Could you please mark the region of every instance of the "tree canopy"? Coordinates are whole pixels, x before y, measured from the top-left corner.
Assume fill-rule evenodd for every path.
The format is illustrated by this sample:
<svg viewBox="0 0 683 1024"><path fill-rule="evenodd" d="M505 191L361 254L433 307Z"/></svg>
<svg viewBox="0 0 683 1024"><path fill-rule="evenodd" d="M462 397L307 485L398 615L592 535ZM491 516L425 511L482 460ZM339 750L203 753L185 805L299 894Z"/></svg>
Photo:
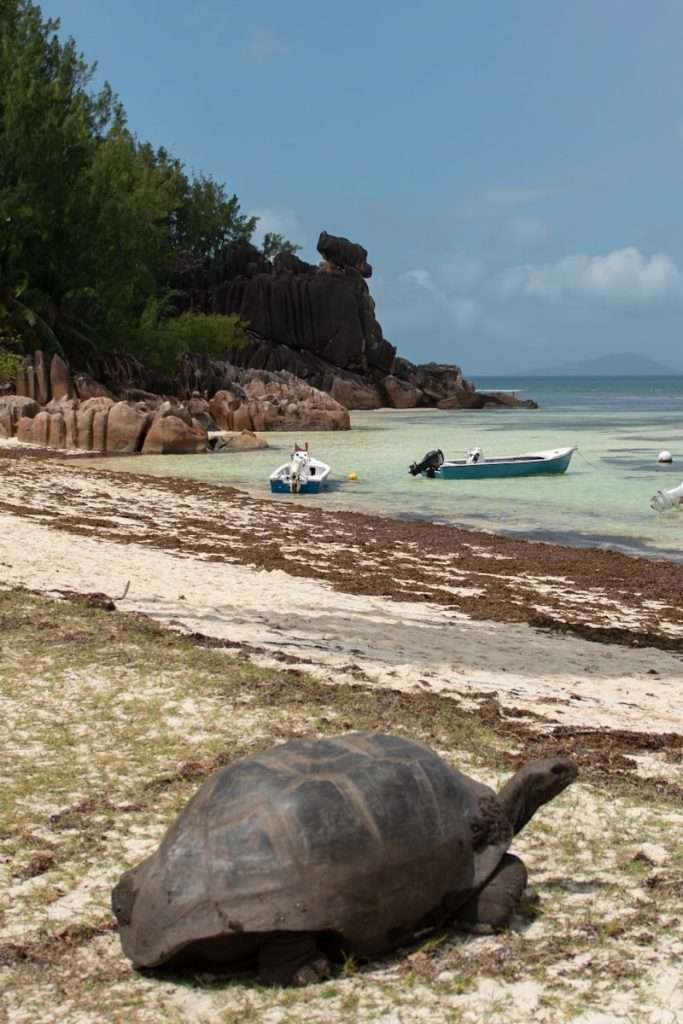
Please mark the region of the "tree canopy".
<svg viewBox="0 0 683 1024"><path fill-rule="evenodd" d="M39 6L28 0L0 0L0 324L5 336L26 350L40 345L64 350L75 359L93 349L142 347L172 309L170 283L182 269L198 265L232 241L251 238L258 219L241 214L238 197L207 175L189 175L179 159L138 139L128 126L124 109L109 85L93 89L96 65L87 63L73 40L61 41L58 20L44 18ZM224 328L231 338L239 335L240 323L234 317ZM277 245L294 248L282 238Z"/></svg>

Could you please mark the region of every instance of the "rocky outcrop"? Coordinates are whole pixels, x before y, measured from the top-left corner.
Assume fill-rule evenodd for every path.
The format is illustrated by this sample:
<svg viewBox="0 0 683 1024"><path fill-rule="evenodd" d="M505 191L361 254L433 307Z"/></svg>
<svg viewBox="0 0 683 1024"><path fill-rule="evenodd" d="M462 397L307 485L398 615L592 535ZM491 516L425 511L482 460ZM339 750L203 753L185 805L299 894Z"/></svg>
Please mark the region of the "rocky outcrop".
<svg viewBox="0 0 683 1024"><path fill-rule="evenodd" d="M217 435L209 439L209 450L216 452L226 452L251 451L255 450L266 449L270 447L265 439L258 436L253 432L248 430L243 430L238 434L234 434L230 436Z"/></svg>
<svg viewBox="0 0 683 1024"><path fill-rule="evenodd" d="M206 430L193 422L187 411L179 407L168 410L160 409L154 417L142 445L142 454L191 454L206 451L208 439Z"/></svg>
<svg viewBox="0 0 683 1024"><path fill-rule="evenodd" d="M10 438L16 433L17 424L22 417L31 419L40 412L40 406L36 401L25 396L14 395L0 396L0 438Z"/></svg>
<svg viewBox="0 0 683 1024"><path fill-rule="evenodd" d="M347 410L330 395L311 387L288 372L245 371L236 375L237 379L216 393L209 404L211 416L219 428L225 430L274 431L307 429L316 430L344 430L350 428L350 418Z"/></svg>
<svg viewBox="0 0 683 1024"><path fill-rule="evenodd" d="M348 240L322 232L317 245L323 260L317 267L291 256L281 257L271 265L264 262L261 253L240 242L231 257L228 251L221 258L183 278L178 284L189 293L191 304L207 312L238 314L249 321L248 343L227 350L225 364L195 355L182 361L177 376L178 394L187 397L193 389L211 396L228 385L223 378L226 366L271 371L286 371L329 394L348 409L434 407L457 409L483 408L485 401L498 402L495 395L480 401L471 382L465 380L459 366L428 363L419 366L397 356L394 348L384 337L366 281L372 273L365 248Z"/></svg>
<svg viewBox="0 0 683 1024"><path fill-rule="evenodd" d="M245 371L230 366L222 371L227 387L217 392L210 402L196 393L184 404L175 399L163 401L156 395L148 401L115 401L104 394L80 402L77 398L51 399L43 409L31 398L17 396L0 397L0 436L16 434L21 441L44 447L124 454L183 454L207 451L208 428L235 431L298 430L326 430L349 429L349 412L333 398L285 372Z"/></svg>
<svg viewBox="0 0 683 1024"><path fill-rule="evenodd" d="M65 364L55 355L48 372L41 353L27 359L17 378L17 393L37 400L42 406L52 397L61 401L70 398L113 397L130 402L145 402L149 410L165 396L210 401L221 391L232 393L232 407L222 410L223 422L232 419L241 430L262 421L273 424L265 429L288 429L274 425L292 420L282 393L278 392L276 409L251 411L237 387L245 370L290 374L289 387L296 378L348 409L438 407L444 409L476 409L503 406L536 405L507 394L479 394L457 366L432 363L417 365L396 355L396 350L384 337L367 284L373 272L363 246L323 231L317 243L322 260L316 267L288 253L269 262L258 249L241 240L223 248L213 259L179 273L175 282L188 308L215 314L237 314L248 322L247 343L231 347L219 361L197 353L181 358L174 380L149 371L135 356L118 353L89 355L73 381ZM207 406L192 414L207 431L222 423ZM334 415L321 420L340 426ZM290 404L299 405L302 399L297 395Z"/></svg>
<svg viewBox="0 0 683 1024"><path fill-rule="evenodd" d="M140 451L152 419L152 413L141 403L118 402L111 406L108 413L106 436L106 452L133 453Z"/></svg>
<svg viewBox="0 0 683 1024"><path fill-rule="evenodd" d="M187 295L189 305L209 313L237 314L248 321L253 337L273 346L283 345L302 355L305 362L309 356L316 356L335 367L365 374L374 369L387 373L393 365L396 350L383 336L365 279L372 274L365 249L349 240L322 232L318 244L324 262L318 267L288 256L269 264L256 248L242 242L229 246L214 260L183 275L177 283ZM268 367L251 364L252 368L287 369L301 376L290 366ZM234 352L226 353L228 361L233 361Z"/></svg>

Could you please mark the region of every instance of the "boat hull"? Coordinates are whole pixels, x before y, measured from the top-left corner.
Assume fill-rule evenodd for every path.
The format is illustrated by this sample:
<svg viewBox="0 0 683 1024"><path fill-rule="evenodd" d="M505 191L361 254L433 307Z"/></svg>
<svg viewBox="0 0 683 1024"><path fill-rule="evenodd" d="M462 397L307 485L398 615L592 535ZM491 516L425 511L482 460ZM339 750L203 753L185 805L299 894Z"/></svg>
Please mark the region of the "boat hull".
<svg viewBox="0 0 683 1024"><path fill-rule="evenodd" d="M444 462L440 468L434 472L434 477L443 479L476 480L494 478L531 476L547 474L560 474L566 471L570 463L574 448L560 450L552 456L527 460L521 457L513 460L487 461L468 464L464 462Z"/></svg>
<svg viewBox="0 0 683 1024"><path fill-rule="evenodd" d="M316 494L321 492L324 488L325 484L325 480L315 480L302 483L296 493L303 494ZM289 484L280 479L276 480L270 479L271 493L292 493Z"/></svg>

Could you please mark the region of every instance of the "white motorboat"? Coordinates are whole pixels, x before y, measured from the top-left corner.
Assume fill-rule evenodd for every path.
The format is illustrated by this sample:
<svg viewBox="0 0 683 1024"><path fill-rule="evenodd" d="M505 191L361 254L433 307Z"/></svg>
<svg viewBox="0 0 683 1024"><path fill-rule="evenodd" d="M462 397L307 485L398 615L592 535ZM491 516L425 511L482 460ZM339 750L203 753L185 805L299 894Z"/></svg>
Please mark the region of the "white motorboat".
<svg viewBox="0 0 683 1024"><path fill-rule="evenodd" d="M683 507L683 482L676 487L668 490L658 490L652 498L650 502L650 507L656 511L665 511L674 508Z"/></svg>
<svg viewBox="0 0 683 1024"><path fill-rule="evenodd" d="M307 443L303 448L296 444L292 454L290 460L273 471L270 475L271 493L295 493L308 494L319 493L326 485L330 471L330 466L310 456Z"/></svg>

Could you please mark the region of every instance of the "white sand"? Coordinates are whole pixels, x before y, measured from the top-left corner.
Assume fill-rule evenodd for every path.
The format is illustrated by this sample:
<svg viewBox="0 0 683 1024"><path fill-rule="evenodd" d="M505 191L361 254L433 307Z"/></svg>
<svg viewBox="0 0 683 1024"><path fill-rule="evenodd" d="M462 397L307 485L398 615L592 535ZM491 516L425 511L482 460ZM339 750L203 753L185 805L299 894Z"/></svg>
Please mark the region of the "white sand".
<svg viewBox="0 0 683 1024"><path fill-rule="evenodd" d="M544 714L557 722L653 731L683 731L683 663L677 655L652 648L632 649L540 632L526 625L477 621L441 606L340 593L326 583L278 571L262 571L146 547L80 536L11 515L0 515L0 586L23 586L47 593L62 590L106 593L116 600L129 585L125 599L116 601L120 610L143 612L165 625L245 644L261 655L286 653L302 659L303 666L330 680L357 679L359 668L376 684L412 690L422 688L481 698L483 691L499 698L503 704Z"/></svg>

